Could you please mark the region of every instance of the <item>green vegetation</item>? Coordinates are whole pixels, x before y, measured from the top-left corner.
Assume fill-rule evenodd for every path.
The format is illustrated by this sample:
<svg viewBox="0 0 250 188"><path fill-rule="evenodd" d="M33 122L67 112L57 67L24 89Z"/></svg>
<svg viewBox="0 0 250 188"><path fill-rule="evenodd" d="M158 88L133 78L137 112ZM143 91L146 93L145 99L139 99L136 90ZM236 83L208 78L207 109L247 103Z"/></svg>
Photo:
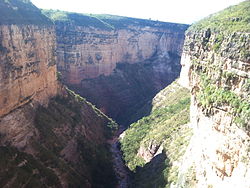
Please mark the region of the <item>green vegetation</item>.
<svg viewBox="0 0 250 188"><path fill-rule="evenodd" d="M250 32L250 1L248 0L247 0L235 6L231 6L224 10L210 16L192 25L188 30L188 31L207 30L209 27L212 31L235 32Z"/></svg>
<svg viewBox="0 0 250 188"><path fill-rule="evenodd" d="M5 187L7 182L9 183L8 186L13 187L36 187L40 188L45 187L60 187L59 180L55 173L51 169L47 168L40 162L30 155L22 152L20 152L16 149L8 147L0 147L0 167L1 165L0 172L0 187Z"/></svg>
<svg viewBox="0 0 250 188"><path fill-rule="evenodd" d="M242 128L249 129L247 126L250 120L250 102L246 99L244 99L240 97L228 89L224 88L217 87L215 84L213 84L210 77L203 75L201 77L202 82L201 83L201 87L200 91L197 95L197 98L201 106L209 113L210 113L212 107L226 106L230 106L231 110L231 114L232 114L234 118L234 122ZM230 74L225 74L223 75L227 75L228 79L230 79L235 78Z"/></svg>
<svg viewBox="0 0 250 188"><path fill-rule="evenodd" d="M144 19L133 18L127 17L119 16L104 14L91 14L91 16L95 17L111 25L116 29L127 28L128 25L133 25L142 27L143 26L147 26L161 28L167 28L175 30L179 30L181 29L186 30L188 26L189 25L184 24L168 23L159 21L155 21Z"/></svg>
<svg viewBox="0 0 250 188"><path fill-rule="evenodd" d="M66 89L67 91L70 96L74 98L74 100L78 102L79 103L83 104L84 107L86 105L91 108L95 114L96 115L101 118L108 120L107 126L104 126L104 130L106 131L106 136L107 138L111 138L113 135L118 129L118 124L112 119L107 116L99 110L96 106L89 102L84 98L77 94L73 91L67 88Z"/></svg>
<svg viewBox="0 0 250 188"><path fill-rule="evenodd" d="M149 141L154 140L155 144L159 145L169 137L170 137L172 132L176 131L177 127L182 125L188 122L188 117L183 115L188 112L185 110L189 104L189 97L182 99L175 104L162 108L157 109L148 116L141 119L135 123L133 123L128 131L126 131L126 136L122 142L122 149L124 153L124 158L128 165L131 170L134 170L137 165L138 158L137 153L141 145L141 141L144 141L143 145L147 145ZM178 122L174 121L178 118ZM179 116L177 115L182 114ZM171 125L171 127L168 126Z"/></svg>
<svg viewBox="0 0 250 188"><path fill-rule="evenodd" d="M247 48L242 48L240 51L240 56L245 59L249 59L250 57L250 50L246 49Z"/></svg>
<svg viewBox="0 0 250 188"><path fill-rule="evenodd" d="M84 14L74 13L56 10L42 10L43 13L55 22L69 22L75 24L75 25L93 27L110 30L115 29L120 29L124 28L128 29L128 25L143 26L147 26L161 28L167 28L175 30L179 30L181 29L186 30L188 26L188 25L183 24L167 23L158 21L154 21L142 19L132 18L119 16L104 14Z"/></svg>
<svg viewBox="0 0 250 188"><path fill-rule="evenodd" d="M58 96L50 100L49 106L46 108L41 106L37 109L35 119L35 125L39 135L39 140L34 139L32 143L33 148L37 151L36 157L47 167L64 174L70 183L69 187L77 187L88 186L89 182L94 187L98 187L102 186L107 187L112 187L116 184L115 175L112 166L111 156L106 140L111 137L113 133L117 128L117 124L106 116L80 96L69 90L66 90L66 95L62 96ZM70 158L64 157L70 155L66 152L62 152L72 140L75 144L75 152ZM69 159L73 157L73 161ZM77 163L73 162L77 160Z"/></svg>
<svg viewBox="0 0 250 188"><path fill-rule="evenodd" d="M189 142L191 135L191 129L184 125L189 122L189 108L190 100L189 91L175 82L160 92L154 99L152 103L153 106L150 115L143 118L132 124L128 130L126 130L125 136L121 141L121 148L123 152L125 161L128 167L135 172L135 187L167 187L172 183L176 183L177 179L178 167L172 164L175 162L180 161ZM162 146L164 150L162 154L164 159L154 159L146 165L144 159L137 155L139 148L145 148L145 151L152 144L158 147ZM158 178L154 178L154 171L157 171Z"/></svg>
<svg viewBox="0 0 250 188"><path fill-rule="evenodd" d="M233 118L233 122L237 124L241 128L245 130L249 131L250 111L250 98L248 94L250 90L250 78L244 78L243 80L242 91L240 95L235 93L231 90L235 85L239 85L241 77L234 71L223 70L223 61L216 64L212 62L199 62L197 59L192 61L192 65L194 72L193 74L197 74L201 81L200 88L197 93L197 99L200 105L203 109L206 115L212 115L215 108L222 108L229 107L228 112ZM232 66L236 66L237 69L239 65L237 63Z"/></svg>
<svg viewBox="0 0 250 188"><path fill-rule="evenodd" d="M0 10L1 14L0 21L0 25L5 24L9 25L12 24L25 24L44 25L52 25L52 23L47 17L42 14L40 10L36 7L28 0L1 0L0 3Z"/></svg>
<svg viewBox="0 0 250 188"><path fill-rule="evenodd" d="M185 179L185 184L184 182L185 187L192 188L192 187L196 187L197 183L196 180L197 182L196 177L196 171L195 164L192 164L188 169L186 174L184 175L186 176ZM208 188L210 187L208 184ZM183 187L181 186L181 188L185 188Z"/></svg>
<svg viewBox="0 0 250 188"><path fill-rule="evenodd" d="M214 42L213 50L216 52L218 52L220 48L223 41L224 37L222 33L221 33L217 35Z"/></svg>
<svg viewBox="0 0 250 188"><path fill-rule="evenodd" d="M106 30L110 30L114 29L113 27L99 19L95 17L85 14L74 13L56 10L42 10L42 13L52 20L52 21L57 22L72 23L79 26L93 27L102 29Z"/></svg>
<svg viewBox="0 0 250 188"><path fill-rule="evenodd" d="M203 50L192 54L192 74L201 81L199 91L197 88L197 99L200 105L207 116L212 115L215 111L216 108L223 109L233 118L233 122L238 126L249 131L250 111L249 84L248 71L244 64L248 64L250 56L249 46L250 40L249 36L250 28L250 1L248 0L236 5L228 8L218 13L212 15L194 24L188 29L187 33L190 37L189 43L187 51L192 51L194 46L199 47ZM229 59L231 62L227 62Z"/></svg>
<svg viewBox="0 0 250 188"><path fill-rule="evenodd" d="M57 79L60 83L62 80L62 76L61 72L57 71L56 73Z"/></svg>
<svg viewBox="0 0 250 188"><path fill-rule="evenodd" d="M250 93L250 78L249 78L247 79L246 79L243 85L243 87L244 91Z"/></svg>

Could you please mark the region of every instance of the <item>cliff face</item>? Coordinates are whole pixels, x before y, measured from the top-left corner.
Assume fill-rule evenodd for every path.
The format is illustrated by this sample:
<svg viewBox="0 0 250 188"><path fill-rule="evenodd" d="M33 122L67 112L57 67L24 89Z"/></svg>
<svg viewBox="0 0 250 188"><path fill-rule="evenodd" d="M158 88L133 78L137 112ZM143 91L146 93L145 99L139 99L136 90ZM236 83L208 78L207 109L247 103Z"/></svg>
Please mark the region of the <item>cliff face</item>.
<svg viewBox="0 0 250 188"><path fill-rule="evenodd" d="M128 28L112 30L102 30L98 28L83 27L72 24L67 24L60 22L56 24L58 43L58 69L64 76L65 83L73 85L80 85L82 80L89 78L95 78L101 75L109 76L116 67L116 63L136 63L141 62L150 58L155 54L164 55L167 53L174 53L180 56L184 38L183 29L175 31L168 28L147 27L143 26L128 25Z"/></svg>
<svg viewBox="0 0 250 188"><path fill-rule="evenodd" d="M94 15L90 16L54 11L43 11L46 15L55 20L56 25L57 39L58 69L62 74L63 81L72 89L76 91L98 106L101 110L121 123L126 124L131 120L125 118L130 116L138 110L145 102L151 98L161 89L172 82L179 75L180 69L180 58L184 35L187 25L160 22L130 18L105 15Z"/></svg>
<svg viewBox="0 0 250 188"><path fill-rule="evenodd" d="M112 134L117 125L110 119L84 99L67 89L57 82L56 72L55 29L51 22L33 5L27 0L9 0L0 2L0 9L1 13L0 24L0 157L0 187L114 187L116 182L111 160L109 149L106 143Z"/></svg>
<svg viewBox="0 0 250 188"><path fill-rule="evenodd" d="M250 76L250 47L249 22L247 21L250 5L248 0L238 5L227 9L198 23L190 28L187 33L182 58L182 63L183 67L181 75L182 78L180 82L191 90L192 95L191 100L191 123L195 132L188 149L183 163L183 167L179 175L180 187L189 184L195 187L239 187L246 188L250 186L249 177L250 179L250 139L249 135L250 121L250 90L249 86ZM184 81L189 79L189 83Z"/></svg>
<svg viewBox="0 0 250 188"><path fill-rule="evenodd" d="M0 25L0 50L1 54L0 59L1 62L0 67L0 81L1 79L0 88L0 116L8 114L11 111L33 100L41 104L47 104L49 98L55 96L57 93L56 62L55 51L55 35L53 26L19 25Z"/></svg>
<svg viewBox="0 0 250 188"><path fill-rule="evenodd" d="M0 69L0 117L7 114L11 111L27 103L32 100L37 102L40 104L46 104L49 98L57 94L56 68L55 45L55 33L51 21L40 13L39 9L38 9L28 1L9 0L11 1L1 1L0 4L1 13L2 15L0 19L0 62L1 60Z"/></svg>

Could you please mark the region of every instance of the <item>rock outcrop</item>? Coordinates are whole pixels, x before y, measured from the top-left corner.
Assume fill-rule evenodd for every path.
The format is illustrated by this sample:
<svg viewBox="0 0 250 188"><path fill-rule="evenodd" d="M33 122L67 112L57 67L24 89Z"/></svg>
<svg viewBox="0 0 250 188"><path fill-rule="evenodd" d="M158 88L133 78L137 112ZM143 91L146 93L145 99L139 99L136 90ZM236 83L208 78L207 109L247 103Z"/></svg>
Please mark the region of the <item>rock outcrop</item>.
<svg viewBox="0 0 250 188"><path fill-rule="evenodd" d="M56 45L55 30L52 22L46 17L28 0L7 0L0 2L0 10L1 14L0 23L0 156L0 187L111 187L115 187L116 183L115 175L112 167L111 156L107 144L107 140L111 137L112 133L117 127L114 122L84 99L74 93L58 83L56 64Z"/></svg>
<svg viewBox="0 0 250 188"><path fill-rule="evenodd" d="M149 27L137 25L128 25L127 28L122 28L114 30L102 30L98 28L82 27L72 24L67 24L60 22L56 23L58 48L57 50L58 56L58 69L64 76L64 82L73 85L80 85L82 80L90 78L95 78L102 75L109 76L116 67L116 63L136 63L141 62L150 58L155 54L164 55L167 53L173 53L180 56L184 37L184 29L180 29L175 31L166 24L165 28Z"/></svg>
<svg viewBox="0 0 250 188"><path fill-rule="evenodd" d="M249 15L250 1L245 1L236 6L231 7L223 11L201 21L194 25L187 31L182 58L182 64L184 67L182 70L180 83L189 87L192 94L191 101L191 122L194 134L183 162L183 167L179 174L179 183L177 187L180 187L189 185L193 187L212 187L216 188L227 187L237 187L246 188L250 187L250 139L249 135L250 127L250 67L250 40ZM189 80L188 84L185 80Z"/></svg>
<svg viewBox="0 0 250 188"><path fill-rule="evenodd" d="M50 21L45 16L42 23L38 18L37 23L31 20L29 25L24 23L29 22L29 16L34 16L30 19L34 19L35 14L40 19L39 10L32 11L33 7L28 3L24 3L21 1L10 1L13 3L1 2L0 6L3 11L3 15L1 16L0 35L0 81L0 117L7 114L11 111L33 100L41 104L47 104L49 99L57 94L56 62L55 51L55 36L54 27ZM8 23L7 11L19 5L20 3L25 11L30 11L31 15L27 15L27 21L23 20L17 15L13 14Z"/></svg>
<svg viewBox="0 0 250 188"><path fill-rule="evenodd" d="M102 75L107 76L114 72L117 63L128 63L132 64L145 61L156 54L164 56L168 53L176 54L180 56L183 44L184 35L187 25L181 24L167 23L138 19L115 16L103 15L93 15L89 16L80 14L45 10L44 13L55 20L57 37L58 70L63 74L64 82L73 85L80 85L82 80L91 78L95 78ZM56 17L58 13L66 17Z"/></svg>
<svg viewBox="0 0 250 188"><path fill-rule="evenodd" d="M106 15L93 15L89 16L85 15L55 11L43 11L46 15L55 20L57 36L58 69L62 74L63 80L65 84L85 97L100 108L104 112L112 117L120 123L127 124L132 119L127 119L134 113L148 100L154 96L157 92L176 79L180 71L180 59L184 38L184 33L188 26L186 25L122 17Z"/></svg>

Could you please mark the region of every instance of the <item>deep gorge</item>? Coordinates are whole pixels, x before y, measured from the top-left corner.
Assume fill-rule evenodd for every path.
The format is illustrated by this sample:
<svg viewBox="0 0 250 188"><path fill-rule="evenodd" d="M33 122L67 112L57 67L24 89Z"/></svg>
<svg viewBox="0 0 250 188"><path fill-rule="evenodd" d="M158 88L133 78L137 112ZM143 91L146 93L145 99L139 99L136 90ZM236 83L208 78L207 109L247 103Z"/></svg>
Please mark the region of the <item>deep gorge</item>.
<svg viewBox="0 0 250 188"><path fill-rule="evenodd" d="M91 17L74 13L63 12L44 10L44 13L54 20L56 29L57 47L57 65L58 69L62 74L63 83L94 104L106 114L116 120L119 124L128 125L138 119L140 119L140 115L135 115L140 108L149 101L162 89L171 83L179 76L181 67L180 60L184 38L184 33L188 26L183 24L168 23L130 18L107 15L98 15ZM62 17L55 17L61 12Z"/></svg>
<svg viewBox="0 0 250 188"><path fill-rule="evenodd" d="M250 55L249 16L250 4L248 0L219 12L191 25L155 21L109 15L82 14L53 10L40 10L28 0L8 0L0 2L1 15L0 20L0 187L74 187L99 188L126 187L137 188L168 187L175 188L188 187L193 188L250 187L250 140L249 136L250 108Z"/></svg>
<svg viewBox="0 0 250 188"><path fill-rule="evenodd" d="M175 80L179 76L181 68L180 61L184 39L184 33L188 26L183 24L166 23L129 18L104 15L95 16L104 22L100 22L97 18L94 26L92 22L86 22L87 16L72 13L62 12L64 19L54 17L59 11L51 11L43 10L44 13L54 20L56 26L57 48L57 67L62 75L62 82L70 88L97 106L101 111L114 119L122 127L126 127L130 124L151 113L153 106L151 102L153 98L157 93ZM127 167L122 164L123 157L121 151L119 151L119 134L116 134L111 142L111 149L115 158L114 162L114 166L119 182L119 187L138 186L133 183L133 175ZM157 150L152 152L150 160L156 155ZM108 27L102 23L106 22L115 28Z"/></svg>

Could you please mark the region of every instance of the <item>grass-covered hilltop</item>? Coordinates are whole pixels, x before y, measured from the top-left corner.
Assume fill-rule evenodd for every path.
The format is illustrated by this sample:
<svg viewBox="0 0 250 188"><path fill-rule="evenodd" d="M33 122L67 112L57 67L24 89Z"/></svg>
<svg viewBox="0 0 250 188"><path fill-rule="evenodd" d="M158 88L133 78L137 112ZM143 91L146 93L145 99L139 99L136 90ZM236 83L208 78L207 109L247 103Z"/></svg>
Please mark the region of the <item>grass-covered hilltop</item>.
<svg viewBox="0 0 250 188"><path fill-rule="evenodd" d="M225 32L250 32L250 1L248 0L247 0L235 6L231 6L222 11L219 12L211 15L192 25L189 29L189 31L196 31L210 29L213 31L218 32L220 31Z"/></svg>
<svg viewBox="0 0 250 188"><path fill-rule="evenodd" d="M173 29L177 29L181 27L186 29L186 24L181 24L169 23L158 21L154 21L145 19L141 19L126 17L113 15L105 14L87 14L75 13L57 10L49 10L45 9L41 11L43 12L43 14L47 16L55 22L61 22L59 21L65 22L72 23L76 25L83 26L90 26L102 29L112 30L115 29L128 29L129 24L130 25L139 26L146 26L158 28L163 28L168 27Z"/></svg>

